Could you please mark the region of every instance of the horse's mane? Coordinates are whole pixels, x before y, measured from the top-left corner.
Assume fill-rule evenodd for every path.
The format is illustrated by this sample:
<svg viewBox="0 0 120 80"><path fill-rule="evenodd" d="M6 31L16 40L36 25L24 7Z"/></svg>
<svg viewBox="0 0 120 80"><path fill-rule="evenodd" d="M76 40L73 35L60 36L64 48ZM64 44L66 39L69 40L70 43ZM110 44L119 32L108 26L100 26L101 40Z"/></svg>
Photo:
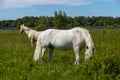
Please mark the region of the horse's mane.
<svg viewBox="0 0 120 80"><path fill-rule="evenodd" d="M24 25L21 26L26 30L30 30L32 29Z"/></svg>

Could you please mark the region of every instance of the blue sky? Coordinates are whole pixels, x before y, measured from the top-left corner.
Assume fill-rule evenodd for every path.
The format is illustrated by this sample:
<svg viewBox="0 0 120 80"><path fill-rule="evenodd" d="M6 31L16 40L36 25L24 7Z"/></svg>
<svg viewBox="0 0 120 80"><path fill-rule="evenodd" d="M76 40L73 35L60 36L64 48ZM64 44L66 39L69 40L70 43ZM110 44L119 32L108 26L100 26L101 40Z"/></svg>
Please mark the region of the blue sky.
<svg viewBox="0 0 120 80"><path fill-rule="evenodd" d="M62 10L60 11L64 11L66 12L68 16L73 16L71 17L78 16L107 16L120 17L120 0L58 0L60 1L54 0L1 0L0 3L0 20L11 20L24 17L25 16L54 16L54 12L55 10L57 11Z"/></svg>

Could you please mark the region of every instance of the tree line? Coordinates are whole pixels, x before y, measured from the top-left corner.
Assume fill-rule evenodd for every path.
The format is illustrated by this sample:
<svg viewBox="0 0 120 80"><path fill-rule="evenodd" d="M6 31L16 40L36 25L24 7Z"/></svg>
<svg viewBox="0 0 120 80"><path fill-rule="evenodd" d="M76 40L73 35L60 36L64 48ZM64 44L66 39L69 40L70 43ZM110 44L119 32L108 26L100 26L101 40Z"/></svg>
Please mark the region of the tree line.
<svg viewBox="0 0 120 80"><path fill-rule="evenodd" d="M18 29L19 28L21 24L25 24L27 26L31 27L35 27L36 30L44 30L50 28L63 29L67 29L77 26L92 28L90 27L93 26L96 28L99 26L104 26L106 28L120 28L120 17L116 17L106 16L108 17L100 16L96 17L96 16L91 17L81 16L74 16L76 17L67 16L67 14L63 11L55 11L54 14L54 16L41 16L37 17L31 16L26 16L22 18L19 18L15 20L4 20L0 21L0 28L7 27L14 28Z"/></svg>

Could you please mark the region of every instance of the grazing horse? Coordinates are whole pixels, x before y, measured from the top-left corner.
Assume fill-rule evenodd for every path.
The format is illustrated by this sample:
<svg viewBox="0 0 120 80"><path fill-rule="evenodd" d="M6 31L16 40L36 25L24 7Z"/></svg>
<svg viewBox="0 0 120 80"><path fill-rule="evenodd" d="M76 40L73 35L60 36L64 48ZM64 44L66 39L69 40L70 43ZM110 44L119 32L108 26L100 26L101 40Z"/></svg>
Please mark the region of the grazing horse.
<svg viewBox="0 0 120 80"><path fill-rule="evenodd" d="M66 50L74 48L72 49L74 49L75 57L75 64L79 64L79 57L80 59L79 55L81 50L85 45L86 49L85 54L85 59L87 59L91 57L93 52L94 52L94 44L91 36L88 30L87 30L83 28L78 27L68 30L51 29L46 30L42 32L40 33L42 34L39 34L37 42L36 47L34 54L33 60L36 61L40 59L42 63L42 61L43 57L47 47L49 50L49 57L53 62L53 54L54 48Z"/></svg>
<svg viewBox="0 0 120 80"><path fill-rule="evenodd" d="M33 47L35 41L37 41L38 36L40 33L40 32L32 29L25 26L24 25L24 24L20 26L19 34L20 33L25 32L30 40L31 40L31 46Z"/></svg>

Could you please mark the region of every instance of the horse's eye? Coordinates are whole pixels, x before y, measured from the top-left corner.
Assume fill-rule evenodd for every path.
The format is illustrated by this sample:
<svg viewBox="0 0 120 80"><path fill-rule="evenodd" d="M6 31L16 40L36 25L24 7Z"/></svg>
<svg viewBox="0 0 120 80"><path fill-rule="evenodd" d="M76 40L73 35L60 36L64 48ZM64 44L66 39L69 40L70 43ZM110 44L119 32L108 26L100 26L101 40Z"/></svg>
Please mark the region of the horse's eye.
<svg viewBox="0 0 120 80"><path fill-rule="evenodd" d="M86 46L86 49L88 49L88 46Z"/></svg>
<svg viewBox="0 0 120 80"><path fill-rule="evenodd" d="M94 51L94 48L91 50Z"/></svg>

